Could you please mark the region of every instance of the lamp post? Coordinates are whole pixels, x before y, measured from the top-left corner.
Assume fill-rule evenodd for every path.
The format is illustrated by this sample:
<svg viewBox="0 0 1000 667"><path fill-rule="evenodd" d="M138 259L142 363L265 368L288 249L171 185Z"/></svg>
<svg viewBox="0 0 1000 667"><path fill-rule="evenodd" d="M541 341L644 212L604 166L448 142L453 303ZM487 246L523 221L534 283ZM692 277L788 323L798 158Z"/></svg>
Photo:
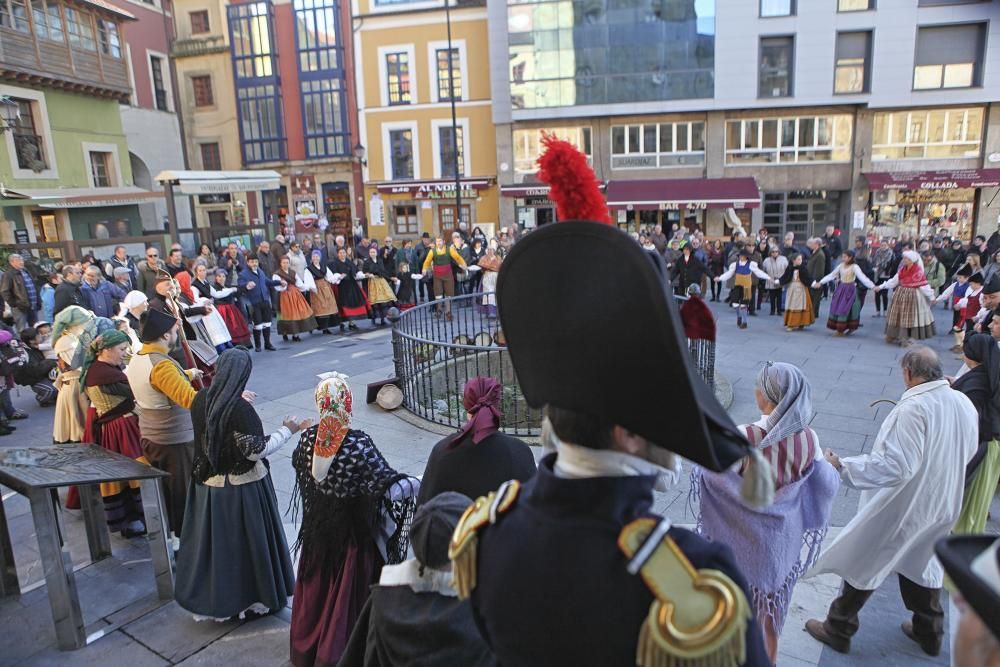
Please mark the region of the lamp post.
<svg viewBox="0 0 1000 667"><path fill-rule="evenodd" d="M459 170L459 158L457 136L457 119L454 80L453 53L450 11L451 0L444 0L445 4L448 51L448 75L449 93L452 127L453 166L455 183L455 223L456 229L460 228L462 207L461 186L461 176Z"/></svg>

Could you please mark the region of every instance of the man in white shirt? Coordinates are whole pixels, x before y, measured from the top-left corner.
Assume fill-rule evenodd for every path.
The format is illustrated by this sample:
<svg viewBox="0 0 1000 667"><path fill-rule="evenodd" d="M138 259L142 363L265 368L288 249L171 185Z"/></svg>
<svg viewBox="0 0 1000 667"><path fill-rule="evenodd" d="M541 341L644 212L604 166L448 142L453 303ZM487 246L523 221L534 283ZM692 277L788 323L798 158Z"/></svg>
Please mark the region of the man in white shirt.
<svg viewBox="0 0 1000 667"><path fill-rule="evenodd" d="M842 653L849 652L851 638L859 628L858 614L866 601L890 574L897 573L904 604L913 614L913 620L904 622L901 630L931 656L939 653L943 635L943 614L940 597L944 573L932 550L936 541L948 535L959 516L964 492L964 469L978 448L978 414L969 399L952 389L942 373L941 362L934 351L922 345L909 348L901 362L903 380L908 389L883 423L870 454L841 459L829 449L826 458L840 472L843 485L862 491L858 513L820 556L809 576L833 572L844 578L841 593L831 604L826 621L808 620L805 628L815 639Z"/></svg>

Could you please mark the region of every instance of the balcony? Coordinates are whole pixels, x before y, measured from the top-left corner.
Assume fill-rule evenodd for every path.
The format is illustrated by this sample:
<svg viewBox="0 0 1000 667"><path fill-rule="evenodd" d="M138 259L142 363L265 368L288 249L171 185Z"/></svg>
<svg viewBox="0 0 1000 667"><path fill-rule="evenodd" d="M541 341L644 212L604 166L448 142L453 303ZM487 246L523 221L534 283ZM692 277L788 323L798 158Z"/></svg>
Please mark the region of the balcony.
<svg viewBox="0 0 1000 667"><path fill-rule="evenodd" d="M171 56L179 58L200 56L219 53L228 53L229 48L225 41L223 36L218 35L204 37L184 39L175 41L171 52Z"/></svg>

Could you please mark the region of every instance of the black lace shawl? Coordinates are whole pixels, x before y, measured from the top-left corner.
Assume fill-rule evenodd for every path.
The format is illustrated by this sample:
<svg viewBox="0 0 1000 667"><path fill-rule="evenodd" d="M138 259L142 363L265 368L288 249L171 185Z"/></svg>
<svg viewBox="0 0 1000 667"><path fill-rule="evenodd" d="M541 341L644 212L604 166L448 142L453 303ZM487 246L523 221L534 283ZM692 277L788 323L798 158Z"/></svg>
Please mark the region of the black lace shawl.
<svg viewBox="0 0 1000 667"><path fill-rule="evenodd" d="M317 426L312 426L303 432L292 456L292 462L296 475L295 497L301 498L302 520L298 537L294 548L300 550L305 568L336 567L342 560L344 550L350 543L359 544L374 540L387 514L397 526L386 544L386 564L396 564L406 560L409 543L409 528L415 508L415 496L393 501L390 496L391 487L409 478L391 467L366 433L358 430L349 430L323 481L314 480L311 470L313 450Z"/></svg>
<svg viewBox="0 0 1000 667"><path fill-rule="evenodd" d="M261 421L253 407L242 398L237 398L225 427L227 434L223 443L219 450L217 463L213 466L206 447L207 419L207 392L203 391L198 393L191 406L191 414L195 437L195 453L192 476L195 482L203 483L210 477L223 474L240 475L251 471L265 449L269 438L265 435Z"/></svg>

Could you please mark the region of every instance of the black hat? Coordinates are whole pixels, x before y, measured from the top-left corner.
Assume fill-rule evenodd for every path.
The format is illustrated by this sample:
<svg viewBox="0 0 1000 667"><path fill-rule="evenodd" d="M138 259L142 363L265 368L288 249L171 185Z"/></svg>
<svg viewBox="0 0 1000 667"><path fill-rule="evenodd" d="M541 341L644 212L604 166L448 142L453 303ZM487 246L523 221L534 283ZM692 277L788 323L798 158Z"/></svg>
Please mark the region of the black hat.
<svg viewBox="0 0 1000 667"><path fill-rule="evenodd" d="M177 319L173 316L156 309L149 309L142 317L141 333L140 336L142 342L153 342L159 339L174 327L177 323Z"/></svg>
<svg viewBox="0 0 1000 667"><path fill-rule="evenodd" d="M936 542L935 551L949 577L963 597L992 633L996 639L1000 640L1000 560L1000 540L994 535L963 535L945 538Z"/></svg>
<svg viewBox="0 0 1000 667"><path fill-rule="evenodd" d="M422 233L421 238L428 238L429 240L430 236L429 233L425 231L425 232Z"/></svg>
<svg viewBox="0 0 1000 667"><path fill-rule="evenodd" d="M969 278L969 282L973 282L981 285L984 281L984 275L979 271L975 271Z"/></svg>
<svg viewBox="0 0 1000 667"><path fill-rule="evenodd" d="M983 293L987 294L991 294L1000 293L1000 274L995 274L984 284Z"/></svg>
<svg viewBox="0 0 1000 667"><path fill-rule="evenodd" d="M968 278L972 275L972 270L971 265L965 264L957 271L956 275Z"/></svg>
<svg viewBox="0 0 1000 667"><path fill-rule="evenodd" d="M413 548L414 555L421 564L436 569L441 569L449 563L448 550L449 542L462 515L473 502L470 498L460 493L450 491L438 494L418 507L413 517L409 533L410 542Z"/></svg>
<svg viewBox="0 0 1000 667"><path fill-rule="evenodd" d="M744 248L739 251L739 257L746 258L752 257L750 251L745 248Z"/></svg>
<svg viewBox="0 0 1000 667"><path fill-rule="evenodd" d="M589 415L623 427L710 470L720 471L748 453L747 444L712 391L692 370L680 316L673 300L662 258L644 251L625 233L608 224L592 222L565 222L540 228L513 246L502 266L496 290L501 322L514 369L527 403L536 408L548 405ZM582 274L568 269L583 265L593 269ZM601 317L594 318L594 303L601 303ZM602 354L593 354L598 345Z"/></svg>

